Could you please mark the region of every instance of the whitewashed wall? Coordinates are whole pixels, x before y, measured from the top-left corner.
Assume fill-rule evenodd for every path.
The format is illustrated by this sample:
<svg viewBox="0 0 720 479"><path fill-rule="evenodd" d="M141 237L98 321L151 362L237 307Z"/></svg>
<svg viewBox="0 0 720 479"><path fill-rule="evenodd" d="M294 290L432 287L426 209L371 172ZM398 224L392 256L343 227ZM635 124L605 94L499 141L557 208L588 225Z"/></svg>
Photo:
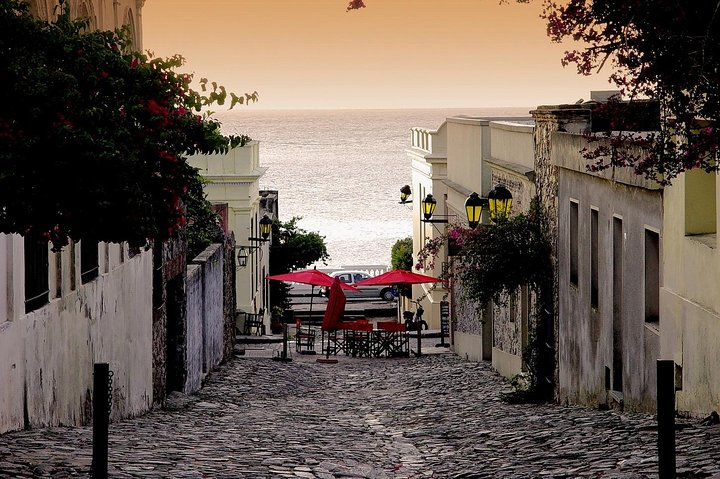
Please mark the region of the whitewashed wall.
<svg viewBox="0 0 720 479"><path fill-rule="evenodd" d="M187 329L186 344L185 344L187 367L187 377L182 391L186 393L191 393L200 389L203 376L203 292L202 269L200 265L188 265L187 272L186 294L187 298Z"/></svg>
<svg viewBox="0 0 720 479"><path fill-rule="evenodd" d="M222 245L215 244L209 247L194 259L188 267L187 282L187 331L186 344L187 366L187 376L183 392L190 393L200 389L203 377L222 361L224 344L223 340L224 328L223 303L223 252Z"/></svg>
<svg viewBox="0 0 720 479"><path fill-rule="evenodd" d="M152 403L152 361L151 352L152 330L152 253L145 252L58 299L53 299L45 307L13 320L12 314L0 320L0 433L25 427L24 407L27 411L29 426L80 425L90 419L93 363L108 362L114 374L111 417L115 419L139 414L149 409ZM1 271L0 278L14 285L22 284L20 275L8 275ZM3 253L15 251L14 244L22 239L6 237ZM18 268L10 268L11 272L18 273ZM20 309L21 301L14 309Z"/></svg>

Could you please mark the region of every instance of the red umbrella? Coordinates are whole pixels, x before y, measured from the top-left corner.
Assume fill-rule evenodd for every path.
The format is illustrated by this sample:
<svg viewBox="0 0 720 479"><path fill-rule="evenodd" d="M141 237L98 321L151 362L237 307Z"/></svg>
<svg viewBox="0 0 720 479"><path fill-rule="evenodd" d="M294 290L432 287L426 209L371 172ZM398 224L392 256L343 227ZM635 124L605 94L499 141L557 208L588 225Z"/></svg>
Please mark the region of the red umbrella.
<svg viewBox="0 0 720 479"><path fill-rule="evenodd" d="M344 312L346 302L346 298L342 288L343 283L336 277L329 291L329 298L321 327L324 341L325 330L328 332L328 343L326 351L326 359L329 358L330 352L330 348L331 336Z"/></svg>
<svg viewBox="0 0 720 479"><path fill-rule="evenodd" d="M334 330L344 311L346 302L346 298L342 288L343 283L336 277L329 291L329 298L323 320L322 325L322 330Z"/></svg>
<svg viewBox="0 0 720 479"><path fill-rule="evenodd" d="M336 279L327 274L316 269L309 269L289 273L269 276L265 279L300 283L311 285L311 296L309 316L310 318L312 315L312 309L315 286L332 286L335 280ZM346 290L359 291L355 287L341 282L340 287Z"/></svg>
<svg viewBox="0 0 720 479"><path fill-rule="evenodd" d="M396 269L371 278L359 281L356 285L395 285L410 284L433 283L441 281L440 279L425 275L411 272L406 270Z"/></svg>
<svg viewBox="0 0 720 479"><path fill-rule="evenodd" d="M360 281L355 284L360 285L393 285L395 286L411 284L434 283L441 281L440 279L433 277L405 270L397 269L381 274L377 276ZM402 319L400 308L400 302L398 297L398 321ZM420 341L420 334L418 331L418 344Z"/></svg>
<svg viewBox="0 0 720 479"><path fill-rule="evenodd" d="M265 279L300 283L315 286L324 286L331 287L335 278L323 272L316 269L309 269L289 273L269 276ZM357 291L357 288L341 282L342 289Z"/></svg>

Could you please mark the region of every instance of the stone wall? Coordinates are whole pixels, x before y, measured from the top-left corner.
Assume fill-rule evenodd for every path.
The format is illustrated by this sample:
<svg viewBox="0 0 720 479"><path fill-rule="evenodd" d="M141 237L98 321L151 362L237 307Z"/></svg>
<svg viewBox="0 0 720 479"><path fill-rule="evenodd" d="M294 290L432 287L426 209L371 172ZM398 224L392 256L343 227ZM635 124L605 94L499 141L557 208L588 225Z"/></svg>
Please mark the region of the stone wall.
<svg viewBox="0 0 720 479"><path fill-rule="evenodd" d="M534 169L536 194L546 218L546 234L551 243L552 253L553 277L541 295L547 299L537 333L540 343L548 345L552 350L546 348L541 353L540 374L551 380L554 385L558 384L557 354L558 350L557 337L555 333L558 329L558 231L558 171L551 158L553 132L564 131L572 133L581 133L588 130L590 123L590 105L557 105L555 106L540 106L531 113L535 121L534 139L535 145L535 165ZM539 384L548 384L541 380Z"/></svg>
<svg viewBox="0 0 720 479"><path fill-rule="evenodd" d="M186 376L184 347L186 332L185 284L187 244L182 237L162 243L156 243L153 248L153 270L152 279L153 305L152 347L153 363L153 396L155 404L162 404L169 391L182 389Z"/></svg>
<svg viewBox="0 0 720 479"><path fill-rule="evenodd" d="M185 344L187 367L188 373L183 386L183 392L190 393L199 390L202 384L203 374L203 276L202 266L196 264L190 264L187 269L187 287L186 291L187 299L187 335Z"/></svg>
<svg viewBox="0 0 720 479"><path fill-rule="evenodd" d="M224 332L224 360L228 360L232 357L234 350L236 330L235 325L236 298L235 293L236 288L235 283L236 279L235 242L233 234L231 233L226 239L224 245L224 278L223 282L224 286L223 299L225 331Z"/></svg>

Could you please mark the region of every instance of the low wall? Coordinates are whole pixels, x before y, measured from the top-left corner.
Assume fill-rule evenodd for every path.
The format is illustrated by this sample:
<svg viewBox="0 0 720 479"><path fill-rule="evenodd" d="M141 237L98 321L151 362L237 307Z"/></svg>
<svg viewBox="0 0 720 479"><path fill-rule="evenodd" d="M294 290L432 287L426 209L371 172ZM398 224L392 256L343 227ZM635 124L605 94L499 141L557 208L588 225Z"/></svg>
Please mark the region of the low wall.
<svg viewBox="0 0 720 479"><path fill-rule="evenodd" d="M224 285L223 246L216 244L209 247L191 261L187 271L187 334L185 340L187 374L183 390L187 393L197 391L201 386L202 378L224 359L225 321L223 302Z"/></svg>
<svg viewBox="0 0 720 479"><path fill-rule="evenodd" d="M151 407L153 399L152 362L152 252L143 252L109 272L41 308L16 320L0 323L0 433L31 427L86 424L91 418L91 399L93 380L93 363L108 362L113 375L111 419L118 419L143 413Z"/></svg>

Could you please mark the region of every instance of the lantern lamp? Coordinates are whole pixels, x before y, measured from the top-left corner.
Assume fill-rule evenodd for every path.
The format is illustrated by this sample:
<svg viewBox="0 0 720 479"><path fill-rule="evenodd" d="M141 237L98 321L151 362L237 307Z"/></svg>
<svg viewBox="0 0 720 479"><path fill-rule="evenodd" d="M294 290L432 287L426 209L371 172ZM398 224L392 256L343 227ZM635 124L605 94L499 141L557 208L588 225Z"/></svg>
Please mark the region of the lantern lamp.
<svg viewBox="0 0 720 479"><path fill-rule="evenodd" d="M404 185L400 190L400 203L404 203L403 204L408 202L408 199L411 194L411 189L409 185Z"/></svg>
<svg viewBox="0 0 720 479"><path fill-rule="evenodd" d="M266 213L259 222L261 237L266 240L269 236L271 232L272 228L272 221Z"/></svg>
<svg viewBox="0 0 720 479"><path fill-rule="evenodd" d="M425 220L430 220L432 217L437 204L437 202L434 198L432 194L428 194L425 199L421 202L422 210L423 215Z"/></svg>
<svg viewBox="0 0 720 479"><path fill-rule="evenodd" d="M465 208L469 227L472 229L476 228L481 221L483 208L487 203L487 200L482 198L474 191L465 201Z"/></svg>
<svg viewBox="0 0 720 479"><path fill-rule="evenodd" d="M248 253L245 247L244 246L240 246L238 250L237 257L238 267L243 268L247 266Z"/></svg>
<svg viewBox="0 0 720 479"><path fill-rule="evenodd" d="M502 184L497 184L494 189L489 192L488 197L488 201L491 219L495 221L498 219L507 217L509 215L512 203L512 195L508 189Z"/></svg>

